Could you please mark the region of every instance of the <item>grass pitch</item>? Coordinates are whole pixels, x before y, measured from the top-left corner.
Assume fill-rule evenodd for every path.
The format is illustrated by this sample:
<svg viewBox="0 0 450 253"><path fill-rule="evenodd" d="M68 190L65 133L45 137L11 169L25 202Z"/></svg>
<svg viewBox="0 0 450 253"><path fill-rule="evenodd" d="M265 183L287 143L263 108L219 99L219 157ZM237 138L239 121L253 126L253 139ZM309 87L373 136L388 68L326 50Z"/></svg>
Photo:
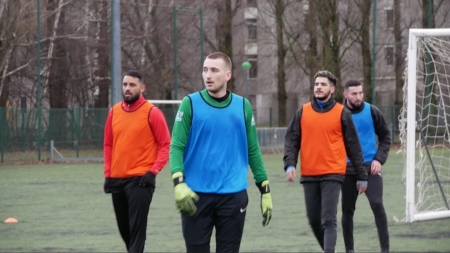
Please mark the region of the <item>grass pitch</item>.
<svg viewBox="0 0 450 253"><path fill-rule="evenodd" d="M0 166L0 252L126 252L116 225L110 195L103 194L103 164L46 164L23 166ZM249 203L244 234L241 246L241 252L321 252L307 222L303 196L303 189L299 183L287 183L282 168L282 155L263 155L267 169L271 186L274 208L272 222L266 227L262 227L259 206L259 193L253 182L252 175L249 171ZM395 222L393 218L403 219L405 207L405 186L401 178L403 168L401 156L392 151L387 164L383 167L384 189L384 202L389 224L391 252L450 252L450 219L411 223ZM149 215L146 252L185 252L184 243L181 232L180 218L174 206L173 187L168 166L157 176L157 187ZM377 233L372 212L365 196L361 195L358 200L355 218L355 251L360 252L380 252ZM339 206L337 252L344 252L344 247L340 222L341 211ZM9 217L14 217L20 221L15 224L6 224L2 222ZM212 238L211 251L215 250L214 238Z"/></svg>

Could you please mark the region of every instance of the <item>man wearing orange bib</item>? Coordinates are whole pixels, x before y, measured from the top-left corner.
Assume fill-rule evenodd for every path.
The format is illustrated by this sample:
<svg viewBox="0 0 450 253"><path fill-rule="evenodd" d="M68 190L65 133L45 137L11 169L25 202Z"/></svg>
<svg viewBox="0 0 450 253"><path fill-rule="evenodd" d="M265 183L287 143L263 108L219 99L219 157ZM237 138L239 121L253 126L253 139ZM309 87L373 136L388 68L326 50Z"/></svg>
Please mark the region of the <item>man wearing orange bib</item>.
<svg viewBox="0 0 450 253"><path fill-rule="evenodd" d="M136 71L130 71L124 76L122 85L123 101L115 105L110 109L105 126L104 139L104 175L105 179L104 192L112 194L112 200L119 231L129 253L143 253L146 240L147 218L155 186L155 177L167 163L169 155L170 136L163 112L145 99L142 94L145 89L141 74Z"/></svg>
<svg viewBox="0 0 450 253"><path fill-rule="evenodd" d="M358 181L355 186L360 192L364 192L367 187L367 173L364 168L361 148L358 137L352 118L351 112L333 99L337 79L329 71L320 71L315 75L314 94L313 101L305 104L298 110L288 126L285 138L284 157L284 170L289 181L294 181L296 174L296 166L300 152L300 168L301 176L300 183L303 185L307 216L314 234L324 252L334 252L337 238L337 207L341 188L344 181L348 156L356 169Z"/></svg>

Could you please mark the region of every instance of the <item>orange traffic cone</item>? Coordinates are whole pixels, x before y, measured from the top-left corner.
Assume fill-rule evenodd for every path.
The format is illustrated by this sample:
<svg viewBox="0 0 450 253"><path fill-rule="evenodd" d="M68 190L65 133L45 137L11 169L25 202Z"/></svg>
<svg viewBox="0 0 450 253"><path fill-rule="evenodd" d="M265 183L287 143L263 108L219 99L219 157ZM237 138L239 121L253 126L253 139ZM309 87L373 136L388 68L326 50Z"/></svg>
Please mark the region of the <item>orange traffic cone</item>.
<svg viewBox="0 0 450 253"><path fill-rule="evenodd" d="M12 217L8 218L3 222L8 223L18 223L18 220Z"/></svg>

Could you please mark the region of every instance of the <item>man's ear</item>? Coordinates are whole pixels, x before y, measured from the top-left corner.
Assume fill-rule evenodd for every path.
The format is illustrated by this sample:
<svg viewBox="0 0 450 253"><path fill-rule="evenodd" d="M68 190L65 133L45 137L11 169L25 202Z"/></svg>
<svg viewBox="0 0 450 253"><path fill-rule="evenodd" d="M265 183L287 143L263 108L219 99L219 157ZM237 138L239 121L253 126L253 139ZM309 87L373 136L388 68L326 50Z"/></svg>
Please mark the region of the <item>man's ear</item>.
<svg viewBox="0 0 450 253"><path fill-rule="evenodd" d="M347 98L347 92L344 91L343 94L344 98L348 99Z"/></svg>
<svg viewBox="0 0 450 253"><path fill-rule="evenodd" d="M226 75L225 79L226 77L226 81L229 81L231 79L232 73L231 71L227 71Z"/></svg>
<svg viewBox="0 0 450 253"><path fill-rule="evenodd" d="M141 92L142 94L145 90L145 85L143 84L141 84Z"/></svg>
<svg viewBox="0 0 450 253"><path fill-rule="evenodd" d="M334 93L336 89L336 86L332 85L330 89L331 93Z"/></svg>

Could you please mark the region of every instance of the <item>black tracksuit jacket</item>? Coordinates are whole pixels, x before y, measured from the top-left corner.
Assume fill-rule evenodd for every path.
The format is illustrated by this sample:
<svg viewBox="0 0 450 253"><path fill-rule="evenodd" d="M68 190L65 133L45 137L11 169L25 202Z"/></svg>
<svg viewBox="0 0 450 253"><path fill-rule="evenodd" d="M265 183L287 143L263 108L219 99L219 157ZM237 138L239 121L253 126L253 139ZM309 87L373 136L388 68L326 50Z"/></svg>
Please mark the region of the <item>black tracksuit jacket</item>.
<svg viewBox="0 0 450 253"><path fill-rule="evenodd" d="M349 157L357 171L357 179L360 181L365 181L368 179L368 175L364 165L362 151L357 132L353 122L351 113L348 109L344 108L341 118L342 131L343 133L346 152L348 157ZM302 107L300 107L288 126L285 138L284 153L283 162L284 160L284 169L286 170L288 166L296 166L297 164L300 150L301 136L302 134L300 126L300 122L302 115ZM345 177L344 175L331 174L331 175L301 177L300 182L313 181L331 180L343 182ZM317 104L315 97L312 102L312 107L316 112L325 113L331 110L335 106L336 102L332 96L322 108ZM318 122L318 124L322 124L322 122Z"/></svg>
<svg viewBox="0 0 450 253"><path fill-rule="evenodd" d="M391 134L387 124L380 110L374 105L370 104L370 109L372 117L374 124L374 128L378 141L378 145L377 152L373 160L378 160L383 166L387 159L391 144ZM361 107L357 108L349 108L346 101L342 104L353 114L360 113L364 108L365 104L363 102ZM354 175L357 173L351 163L348 164L346 174ZM365 164L366 170L370 173L370 163Z"/></svg>

